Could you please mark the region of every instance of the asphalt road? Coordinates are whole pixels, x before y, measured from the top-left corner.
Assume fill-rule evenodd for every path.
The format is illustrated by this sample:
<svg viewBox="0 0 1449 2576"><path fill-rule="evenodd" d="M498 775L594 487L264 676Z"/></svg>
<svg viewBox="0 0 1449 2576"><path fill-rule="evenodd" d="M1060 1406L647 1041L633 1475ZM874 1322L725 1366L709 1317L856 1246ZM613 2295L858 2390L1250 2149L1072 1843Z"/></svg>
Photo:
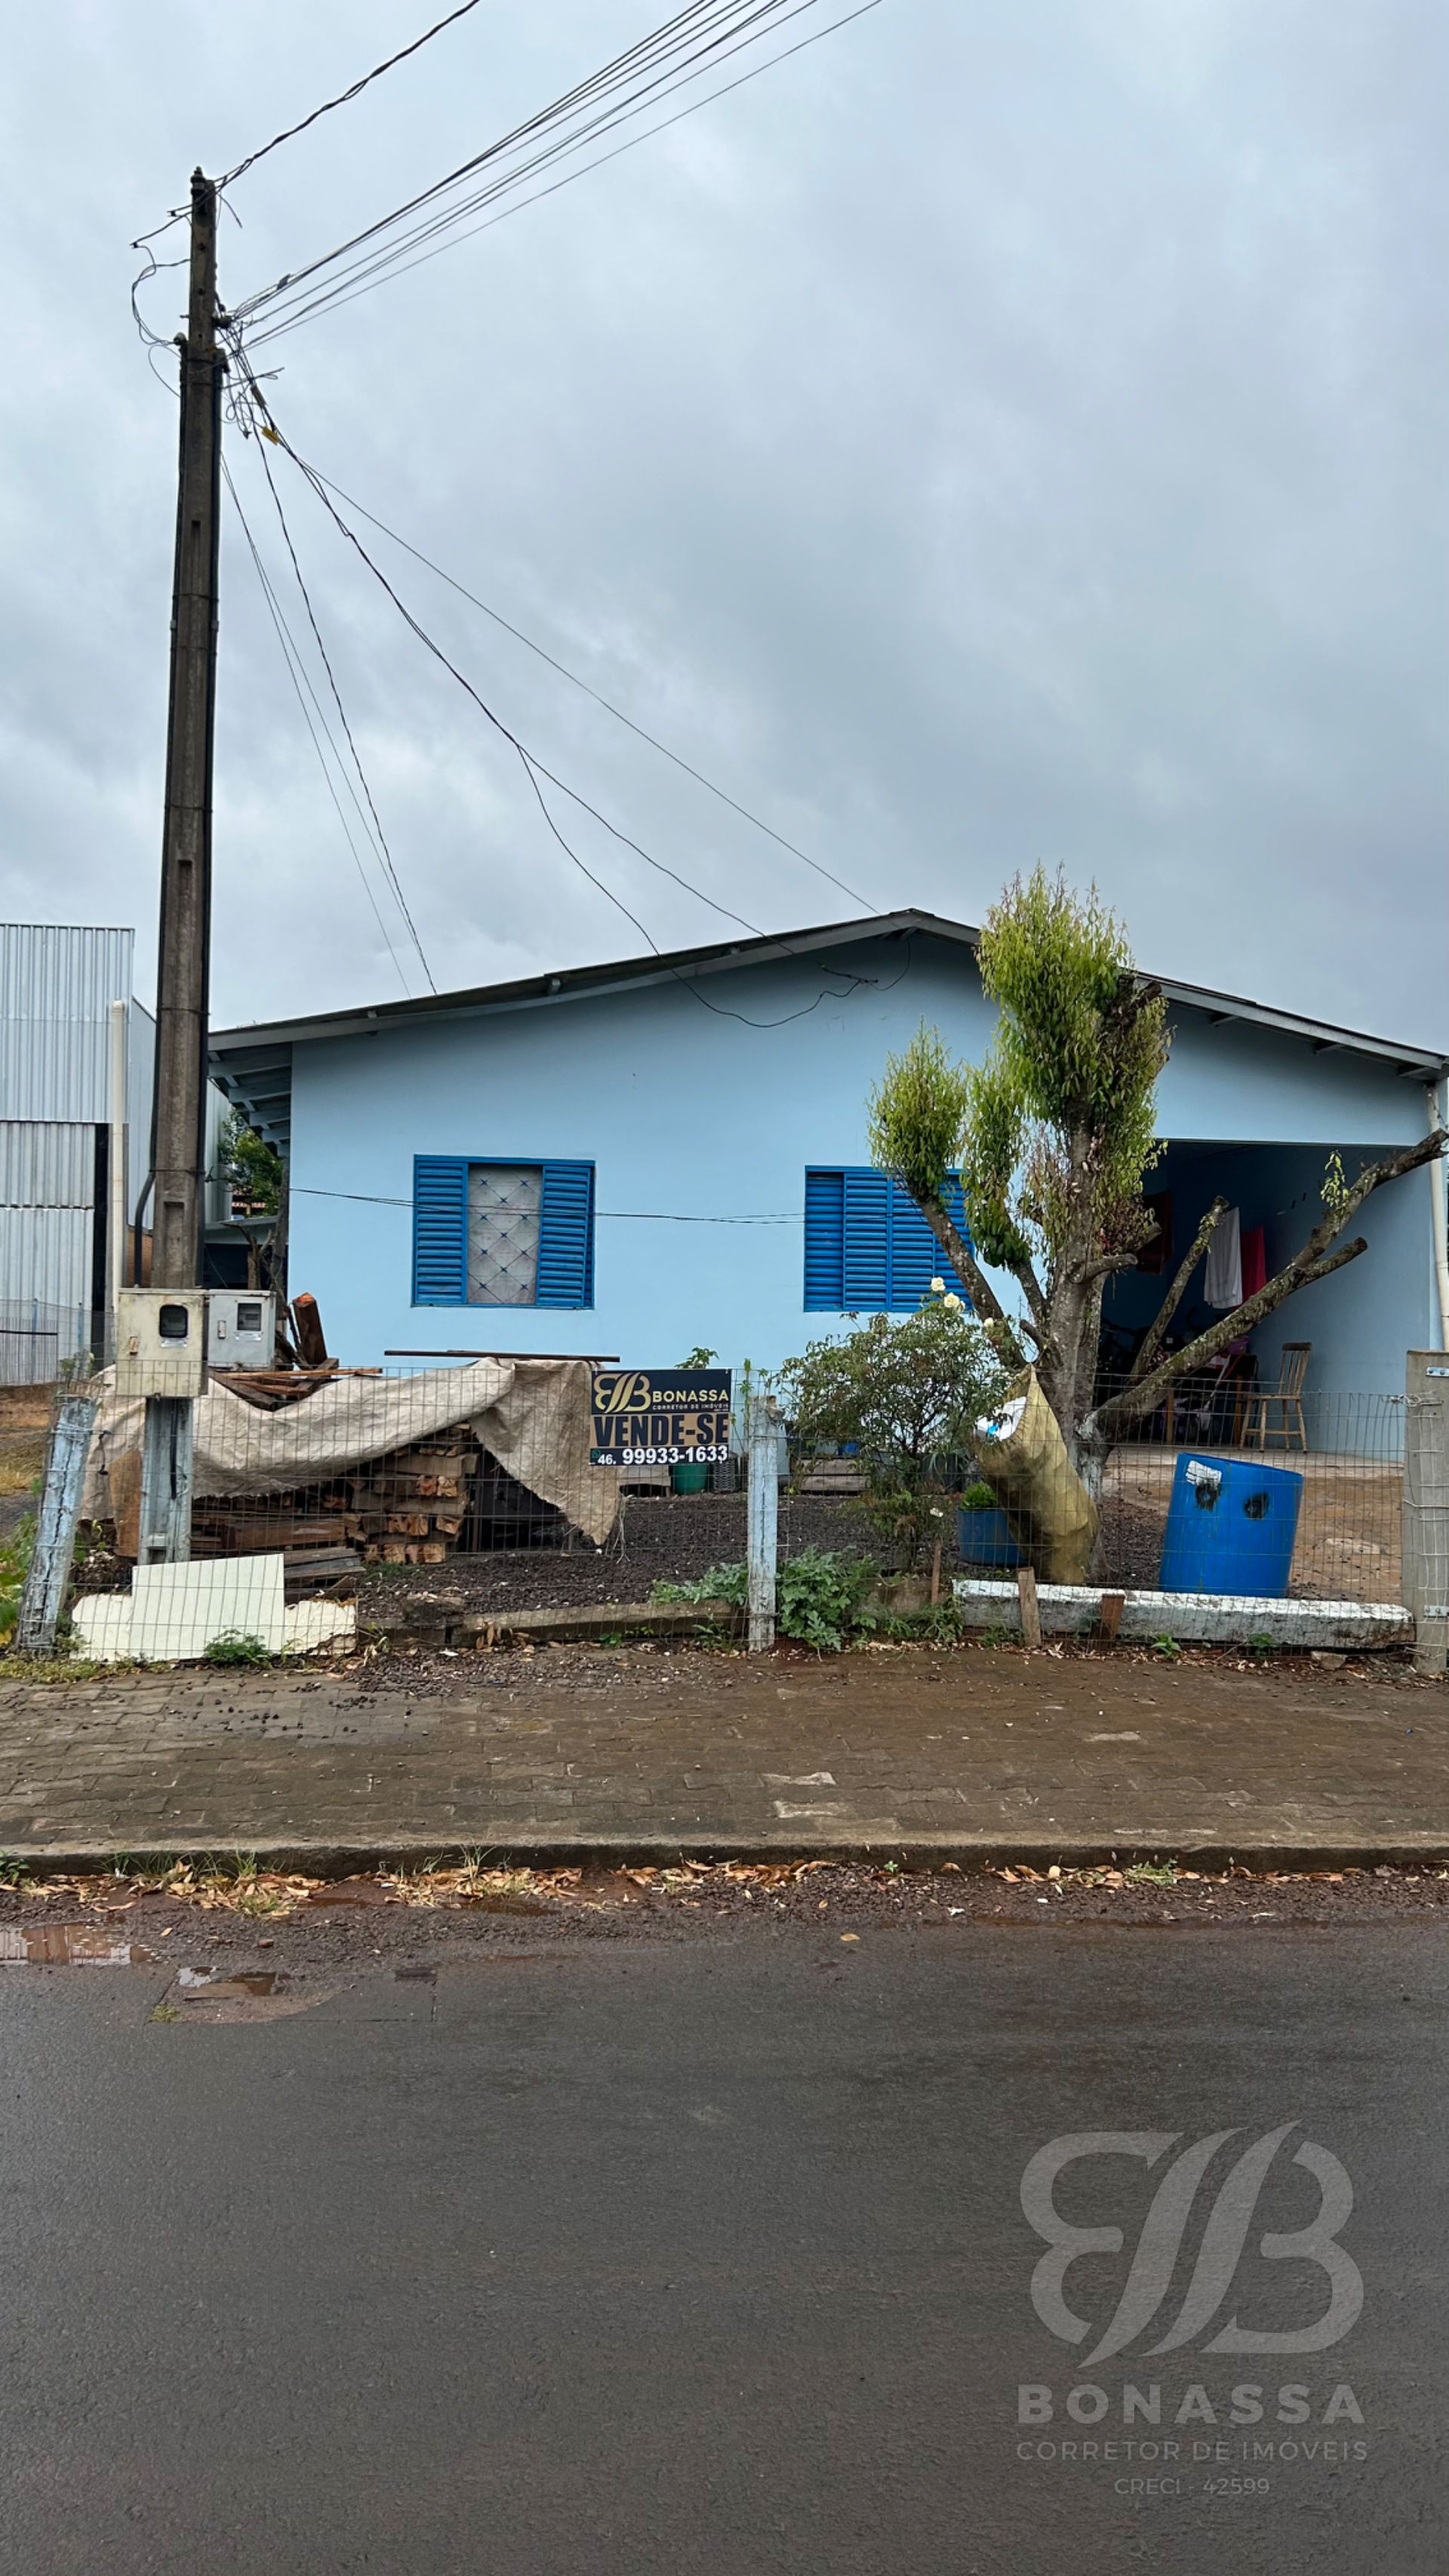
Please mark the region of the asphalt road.
<svg viewBox="0 0 1449 2576"><path fill-rule="evenodd" d="M519 1941L420 1974L314 1970L280 1997L177 1996L161 1970L15 1966L3 1971L3 2560L28 2576L302 2576L520 2571L520 2576L942 2570L953 2576L1154 2570L1439 2576L1448 2561L1438 2451L1444 2397L1447 1960L1437 1925L1345 1930L1119 1931L1059 1927L724 1931L684 1942ZM1023 2169L1053 2139L1098 2132L1153 2135L1155 2150L1083 2153L1053 2185L1061 2221L1123 2229L1123 2246L1082 2255L1031 2294L1046 2242L1022 2214ZM1340 2189L1323 2149L1352 2178L1354 2209L1325 2219L1345 2253L1274 2247ZM1363 2311L1328 2349L1300 2348L1333 2294L1343 2323L1360 2277ZM1094 2361L1135 2261L1136 2329ZM1207 2351L1243 2330L1300 2339L1298 2350ZM1242 2156L1286 2122L1255 2199ZM1194 2193L1183 2151L1226 2130ZM1202 2313L1165 2355L1193 2281Z"/></svg>

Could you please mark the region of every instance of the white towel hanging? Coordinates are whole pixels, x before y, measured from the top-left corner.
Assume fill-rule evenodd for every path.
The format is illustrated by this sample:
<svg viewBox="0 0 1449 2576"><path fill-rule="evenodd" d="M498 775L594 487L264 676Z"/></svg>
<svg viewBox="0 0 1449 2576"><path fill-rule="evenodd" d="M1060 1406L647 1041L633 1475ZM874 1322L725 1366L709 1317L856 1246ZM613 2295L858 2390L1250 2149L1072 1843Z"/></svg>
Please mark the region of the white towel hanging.
<svg viewBox="0 0 1449 2576"><path fill-rule="evenodd" d="M1239 1208L1230 1207L1220 1214L1208 1246L1204 1302L1218 1310L1231 1310L1242 1302L1241 1230Z"/></svg>

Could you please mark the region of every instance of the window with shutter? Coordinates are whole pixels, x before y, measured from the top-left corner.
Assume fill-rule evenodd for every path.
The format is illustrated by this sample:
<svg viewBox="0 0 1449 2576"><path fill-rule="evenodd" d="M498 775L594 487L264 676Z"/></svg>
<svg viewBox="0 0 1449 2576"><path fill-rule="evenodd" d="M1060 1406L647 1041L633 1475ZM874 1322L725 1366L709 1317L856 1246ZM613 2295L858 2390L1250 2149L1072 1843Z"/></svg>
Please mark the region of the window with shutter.
<svg viewBox="0 0 1449 2576"><path fill-rule="evenodd" d="M413 1303L419 1305L500 1305L584 1308L593 1305L594 1166L587 1162L474 1161L466 1157L415 1157Z"/></svg>
<svg viewBox="0 0 1449 2576"><path fill-rule="evenodd" d="M807 1311L865 1312L915 1312L927 1296L932 1278L941 1276L947 1288L966 1294L919 1209L897 1181L870 1168L808 1169L805 1178L805 1307ZM969 1244L959 1180L952 1174L946 1201L955 1225Z"/></svg>

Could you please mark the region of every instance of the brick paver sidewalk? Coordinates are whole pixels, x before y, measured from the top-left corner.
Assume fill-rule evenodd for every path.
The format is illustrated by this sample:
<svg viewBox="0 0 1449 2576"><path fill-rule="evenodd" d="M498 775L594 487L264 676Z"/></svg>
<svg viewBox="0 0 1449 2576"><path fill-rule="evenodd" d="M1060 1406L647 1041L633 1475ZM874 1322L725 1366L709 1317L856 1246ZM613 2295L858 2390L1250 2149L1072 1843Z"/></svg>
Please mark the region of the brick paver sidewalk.
<svg viewBox="0 0 1449 2576"><path fill-rule="evenodd" d="M1118 1850L1292 1858L1449 1856L1449 1696L1442 1687L1356 1673L1268 1672L980 1650L939 1655L871 1653L818 1664L710 1656L600 1655L553 1683L545 1659L485 1678L465 1664L466 1686L442 1697L312 1675L120 1677L98 1685L0 1686L0 1850L53 1858L219 1848L332 1859L475 1846L502 1853L727 1851L1088 1858Z"/></svg>

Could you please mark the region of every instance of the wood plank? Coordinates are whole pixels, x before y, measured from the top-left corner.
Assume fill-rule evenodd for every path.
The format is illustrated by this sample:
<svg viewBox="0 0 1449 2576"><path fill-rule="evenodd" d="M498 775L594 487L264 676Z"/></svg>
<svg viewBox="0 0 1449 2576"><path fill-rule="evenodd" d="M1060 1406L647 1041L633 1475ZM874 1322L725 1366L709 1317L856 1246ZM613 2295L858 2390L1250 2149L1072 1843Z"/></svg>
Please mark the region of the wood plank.
<svg viewBox="0 0 1449 2576"><path fill-rule="evenodd" d="M330 1358L316 1297L305 1291L298 1294L290 1304L296 1347L304 1365L310 1368L323 1368Z"/></svg>
<svg viewBox="0 0 1449 2576"><path fill-rule="evenodd" d="M1040 1648L1042 1635L1038 1603L1036 1575L1033 1569L1023 1565L1017 1572L1017 1586L1023 1642L1028 1649Z"/></svg>

